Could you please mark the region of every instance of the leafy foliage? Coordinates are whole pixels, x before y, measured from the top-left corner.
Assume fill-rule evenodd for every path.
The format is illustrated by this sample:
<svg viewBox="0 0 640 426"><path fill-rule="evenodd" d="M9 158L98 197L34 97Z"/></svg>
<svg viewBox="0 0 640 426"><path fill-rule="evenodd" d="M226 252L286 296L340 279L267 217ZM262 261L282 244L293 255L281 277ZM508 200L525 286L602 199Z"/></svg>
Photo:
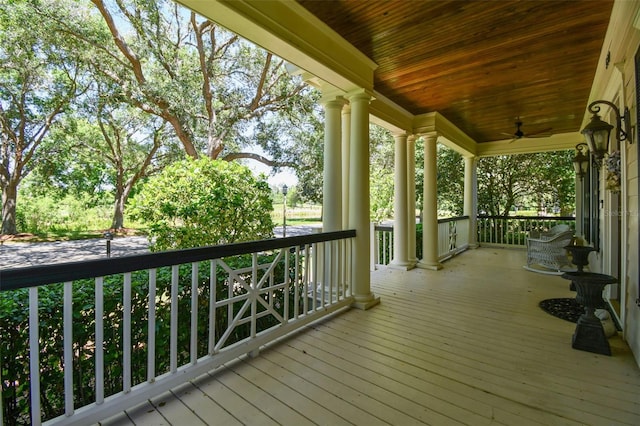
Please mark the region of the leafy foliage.
<svg viewBox="0 0 640 426"><path fill-rule="evenodd" d="M112 228L122 227L126 201L136 190L137 183L185 153L194 158L204 155L229 161L244 159L256 160L274 168L287 167L304 170L316 162L317 149L304 145L310 141L320 143L319 92L304 83L301 77L288 75L282 60L173 2L144 0L135 2L64 0L19 0L0 3L0 126L0 182L3 192L3 233L16 233L15 209L21 180L34 171L43 188L55 190L60 198L70 192L87 194L110 193L115 202Z"/></svg>
<svg viewBox="0 0 640 426"><path fill-rule="evenodd" d="M249 169L236 163L202 158L198 160L187 159L173 164L164 169L160 174L149 179L132 201L133 206L132 215L148 225L148 235L152 243L152 249L157 251L162 250L193 247L269 238L273 238L273 224L269 213L273 210L269 187L264 178L256 179Z"/></svg>
<svg viewBox="0 0 640 426"><path fill-rule="evenodd" d="M2 377L3 419L7 425L30 425L29 404L29 322L28 289L0 292L0 361ZM41 402L44 420L64 414L64 372L62 366L72 364L63 359L63 287L60 283L39 287L39 311ZM74 406L80 407L95 402L95 369L96 365L95 336L95 284L93 280L79 280L73 283L73 360L73 378ZM123 275L112 275L104 278L103 290L104 328L104 395L109 396L122 391L124 314L123 307ZM131 379L134 386L147 380L147 369L149 321L149 279L147 271L138 271L131 275ZM171 299L172 267L157 268L155 308L155 377L170 371ZM190 359L191 299L192 286L191 277L192 265L180 265L178 285L177 365L187 364ZM197 357L208 355L209 340L210 267L208 262L198 263L197 309ZM242 286L235 286L219 264L216 271L215 291L218 302L247 292ZM216 310L214 339L218 342L228 326L228 310L225 306ZM250 323L244 323L234 328L223 346L228 346L250 336ZM252 265L251 256L238 256L223 260L234 271ZM296 269L292 256L289 265L279 262L273 272L275 278L284 281L284 273L293 274ZM279 289L272 292L274 309L282 316L284 311L285 290ZM262 331L278 323L271 314L257 319L257 332ZM260 264L272 262L276 255L269 253L258 256ZM294 291L289 289L289 318L293 317ZM231 303L231 315L238 315L243 302ZM246 282L251 282L251 273L239 273ZM293 285L300 285L297 281L292 280Z"/></svg>
<svg viewBox="0 0 640 426"><path fill-rule="evenodd" d="M437 144L437 198L438 212L439 216L446 217L458 216L462 214L464 199L464 162L461 154L441 144ZM423 207L424 185L424 150L421 138L416 145L416 203L417 207L421 212Z"/></svg>
<svg viewBox="0 0 640 426"><path fill-rule="evenodd" d="M169 123L187 155L196 158L203 152L213 159L253 158L271 165L296 165L294 152L290 148L297 140L286 137L290 130L298 126L313 106L312 97L306 96L311 89L299 77L293 78L286 72L283 60L243 40L215 24L168 0L131 2L91 0L112 37L106 44L96 37L82 39L87 47L97 53L91 62L96 71L120 90L120 98L148 114L156 116ZM258 145L270 158L243 150ZM68 32L75 34L79 30L71 27Z"/></svg>
<svg viewBox="0 0 640 426"><path fill-rule="evenodd" d="M80 197L69 194L59 198L45 195L31 195L30 188L26 188L22 202L17 206L17 226L25 232L36 234L41 234L49 232L78 232L90 230L102 230L108 228L109 207L106 203L95 204L84 195Z"/></svg>
<svg viewBox="0 0 640 426"><path fill-rule="evenodd" d="M533 154L525 154L506 156L485 157L480 159L478 163L478 211L486 214L498 216L507 216L514 207L532 209L541 212L553 212L568 215L573 211L575 204L575 176L572 166L572 151L558 151Z"/></svg>
<svg viewBox="0 0 640 426"><path fill-rule="evenodd" d="M56 36L57 22L75 22L82 21L86 28L88 23L73 3L56 0L41 2L33 0L0 2L0 188L2 192L2 226L0 233L13 234L17 232L15 219L18 186L24 177L28 175L37 163L51 154L42 143L61 117L70 112L72 101L87 89L85 65L86 53L65 37Z"/></svg>
<svg viewBox="0 0 640 426"><path fill-rule="evenodd" d="M394 139L389 131L379 126L372 124L370 128L370 212L371 220L378 222L393 217L394 197L394 157L395 153L394 146Z"/></svg>

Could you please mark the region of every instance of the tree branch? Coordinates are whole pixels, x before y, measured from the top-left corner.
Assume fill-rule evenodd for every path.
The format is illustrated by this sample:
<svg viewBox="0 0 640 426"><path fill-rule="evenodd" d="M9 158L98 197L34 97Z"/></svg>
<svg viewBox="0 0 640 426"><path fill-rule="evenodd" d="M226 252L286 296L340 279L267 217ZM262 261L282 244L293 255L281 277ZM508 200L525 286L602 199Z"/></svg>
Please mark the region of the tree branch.
<svg viewBox="0 0 640 426"><path fill-rule="evenodd" d="M107 24L116 45L126 58L127 58L133 69L134 74L138 83L145 84L146 80L143 72L141 63L138 57L130 48L118 30L112 16L105 6L103 0L91 0L97 7Z"/></svg>
<svg viewBox="0 0 640 426"><path fill-rule="evenodd" d="M268 73L269 68L271 63L272 55L271 53L267 53L267 56L262 71L259 83L256 89L255 95L253 99L249 108L252 111L256 110L260 104L260 101L263 95L263 90Z"/></svg>
<svg viewBox="0 0 640 426"><path fill-rule="evenodd" d="M221 158L225 161L233 161L239 159L251 159L262 163L268 166L273 167L285 167L298 168L299 164L291 161L274 161L267 158L258 154L245 152L240 152L236 153L230 153Z"/></svg>

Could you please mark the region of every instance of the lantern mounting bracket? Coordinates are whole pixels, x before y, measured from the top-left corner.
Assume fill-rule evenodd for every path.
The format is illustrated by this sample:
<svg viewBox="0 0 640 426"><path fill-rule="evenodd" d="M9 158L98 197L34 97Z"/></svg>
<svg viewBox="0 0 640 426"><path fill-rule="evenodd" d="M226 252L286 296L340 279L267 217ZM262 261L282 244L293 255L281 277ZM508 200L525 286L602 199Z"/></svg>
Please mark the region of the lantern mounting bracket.
<svg viewBox="0 0 640 426"><path fill-rule="evenodd" d="M604 104L613 109L616 115L616 127L618 131L616 137L618 141L622 141L629 140L629 144L633 143L630 137L630 112L628 107L625 107L621 115L619 108L612 102L604 100L596 100L589 104L588 111L596 116L600 112L601 108L598 104Z"/></svg>

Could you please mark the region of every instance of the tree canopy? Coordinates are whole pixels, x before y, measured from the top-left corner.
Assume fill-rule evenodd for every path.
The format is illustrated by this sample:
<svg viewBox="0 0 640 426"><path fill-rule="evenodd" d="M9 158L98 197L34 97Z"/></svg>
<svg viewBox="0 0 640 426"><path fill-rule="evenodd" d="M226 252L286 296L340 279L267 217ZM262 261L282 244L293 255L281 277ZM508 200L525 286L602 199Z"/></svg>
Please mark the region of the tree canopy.
<svg viewBox="0 0 640 426"><path fill-rule="evenodd" d="M304 144L322 137L318 132L317 91L304 83L300 77L288 75L282 60L169 0L132 2L93 0L89 2L77 0L18 0L0 3L0 124L2 128L0 175L3 196L2 233L16 233L15 216L18 185L31 171L37 170L33 180L42 179L48 188L66 192L71 177L79 178L80 188L111 192L114 200L113 228L123 227L123 207L138 181L160 169L168 161L182 157L184 153L193 158L204 156L232 161L242 159L256 160L274 168L287 167L303 170L307 161L314 161L315 152ZM60 123L66 133L51 134ZM107 161L94 161L97 156ZM83 160L85 167L76 167Z"/></svg>
<svg viewBox="0 0 640 426"><path fill-rule="evenodd" d="M557 151L544 153L489 157L481 158L478 163L478 211L489 215L506 216L515 208L533 210L538 212L559 213L566 215L572 214L575 207L575 174L572 167L572 151Z"/></svg>
<svg viewBox="0 0 640 426"><path fill-rule="evenodd" d="M85 62L87 53L67 38L58 36L56 22L64 20L71 24L80 21L82 17L69 2L54 0L47 2L25 1L0 2L0 186L2 190L2 225L0 233L16 234L16 209L18 185L33 169L40 160L49 156L51 152L43 147L43 143L62 116L70 112L72 101L88 90Z"/></svg>

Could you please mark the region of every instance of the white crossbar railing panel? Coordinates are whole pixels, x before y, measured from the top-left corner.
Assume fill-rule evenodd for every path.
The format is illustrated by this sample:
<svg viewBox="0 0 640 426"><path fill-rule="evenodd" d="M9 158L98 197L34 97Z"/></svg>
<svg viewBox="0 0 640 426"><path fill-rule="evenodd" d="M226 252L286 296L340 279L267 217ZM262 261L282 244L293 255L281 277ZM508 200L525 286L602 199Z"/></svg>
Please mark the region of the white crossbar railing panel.
<svg viewBox="0 0 640 426"><path fill-rule="evenodd" d="M438 223L438 257L441 258L445 257L450 251L450 245L451 231L449 222L445 222L443 223Z"/></svg>
<svg viewBox="0 0 640 426"><path fill-rule="evenodd" d="M57 356L62 393L54 397L49 383L41 383L42 345L50 344L39 335L39 323L46 320L38 307L52 302L43 298L54 292L38 290L52 284L4 291L25 291L29 299L28 342L24 342L29 351L27 372L30 385L27 416L31 413L31 424L81 424L94 423L207 372L243 354L257 354L260 347L314 321L351 305L353 292L351 280L351 248L354 231L345 231L346 237L311 242L246 254L198 260L120 273L102 273L97 277L66 280L60 286L62 297L61 319L52 335L63 336L57 355L47 348L46 357ZM3 368L2 379L7 383L13 383ZM93 300L81 300L88 294Z"/></svg>
<svg viewBox="0 0 640 426"><path fill-rule="evenodd" d="M425 236L428 238L435 238L437 242L439 260L443 261L467 249L469 245L469 218L465 216L438 220L438 234L434 236ZM388 265L393 259L393 235L394 231L392 226L372 224L371 231L371 270ZM420 252L422 248L420 242L418 242Z"/></svg>

